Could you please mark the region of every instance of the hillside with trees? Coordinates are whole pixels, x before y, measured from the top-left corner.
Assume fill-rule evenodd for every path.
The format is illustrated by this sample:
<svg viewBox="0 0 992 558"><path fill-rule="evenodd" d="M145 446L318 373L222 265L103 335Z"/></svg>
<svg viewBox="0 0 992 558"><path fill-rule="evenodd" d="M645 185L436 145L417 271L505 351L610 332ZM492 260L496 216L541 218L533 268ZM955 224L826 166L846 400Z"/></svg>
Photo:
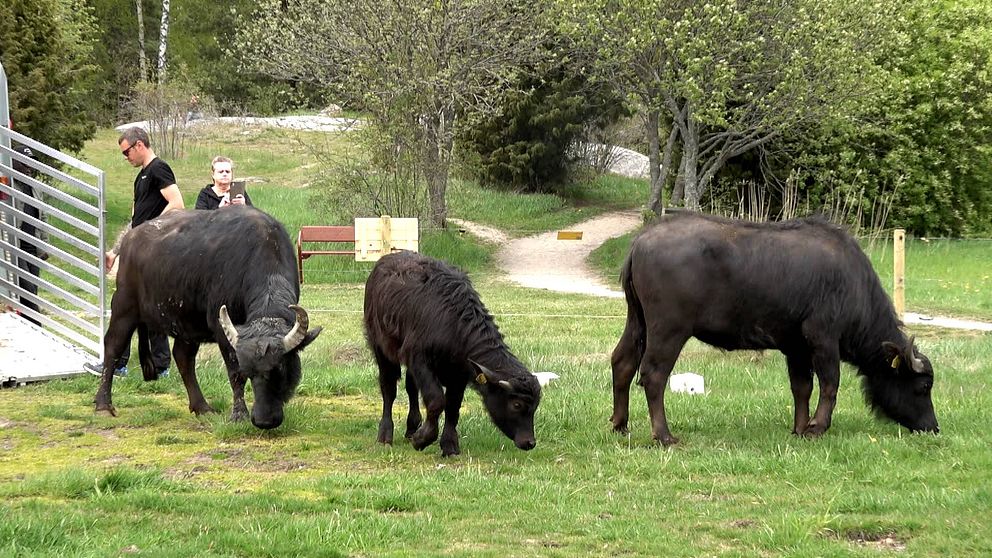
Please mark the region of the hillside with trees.
<svg viewBox="0 0 992 558"><path fill-rule="evenodd" d="M414 1L396 4L359 1L340 5L289 0L241 0L219 5L192 1L11 0L0 6L0 56L9 77L13 118L19 130L59 147L76 151L95 129L130 120L156 118L153 99L170 99L167 112L184 115L193 105L214 115L265 114L320 110L334 102L367 123L354 158L322 164L319 174L353 177L327 186L345 196L365 195L370 209L394 211L381 200L403 200L402 211L445 225L451 177L469 178L491 188L552 193L591 168L581 148L606 142L638 150L651 158L651 193L643 204L654 214L669 205L732 213L748 207L759 217L777 218L819 211L862 226L901 226L920 236L980 236L992 234L992 4L978 0L885 0L869 3L850 0L756 2L736 0L616 3L592 0L532 4L518 0Z"/></svg>

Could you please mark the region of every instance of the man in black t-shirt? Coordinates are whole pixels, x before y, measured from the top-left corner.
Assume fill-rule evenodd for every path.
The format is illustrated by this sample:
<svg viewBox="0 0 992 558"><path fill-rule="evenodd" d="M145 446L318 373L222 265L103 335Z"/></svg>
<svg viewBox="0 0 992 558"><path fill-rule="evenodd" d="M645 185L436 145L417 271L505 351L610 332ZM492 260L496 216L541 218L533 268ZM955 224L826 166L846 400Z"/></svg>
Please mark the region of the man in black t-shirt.
<svg viewBox="0 0 992 558"><path fill-rule="evenodd" d="M156 156L152 149L149 135L143 128L133 127L124 131L118 141L122 154L132 166L141 168L134 182L132 216L130 223L121 234L114 247L104 255L107 272L111 270L117 257L117 251L124 236L129 230L168 211L175 209L184 209L184 202L171 167ZM159 378L167 377L171 360L168 339L164 333L149 332L152 357ZM115 364L115 370L118 375L125 375L130 352L129 347ZM90 367L91 372L99 373L103 364L96 366L96 372Z"/></svg>

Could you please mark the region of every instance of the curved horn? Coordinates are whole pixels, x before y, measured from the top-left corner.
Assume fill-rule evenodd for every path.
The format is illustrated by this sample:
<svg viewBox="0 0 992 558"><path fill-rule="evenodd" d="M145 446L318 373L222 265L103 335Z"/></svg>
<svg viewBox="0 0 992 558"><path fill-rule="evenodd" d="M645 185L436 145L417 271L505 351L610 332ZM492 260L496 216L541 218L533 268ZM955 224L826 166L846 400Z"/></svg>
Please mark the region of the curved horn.
<svg viewBox="0 0 992 558"><path fill-rule="evenodd" d="M910 337L908 345L908 355L910 358L910 365L912 370L917 373L920 373L924 371L924 365L921 359L917 355L915 344L915 335Z"/></svg>
<svg viewBox="0 0 992 558"><path fill-rule="evenodd" d="M236 347L238 342L238 333L235 327L231 321L227 310L226 305L221 305L219 312L219 322L226 336L232 347Z"/></svg>
<svg viewBox="0 0 992 558"><path fill-rule="evenodd" d="M297 305L289 305L289 308L293 310L296 314L296 321L290 331L283 339L283 345L285 350L290 351L294 349L303 341L308 330L309 325L308 314L303 308Z"/></svg>

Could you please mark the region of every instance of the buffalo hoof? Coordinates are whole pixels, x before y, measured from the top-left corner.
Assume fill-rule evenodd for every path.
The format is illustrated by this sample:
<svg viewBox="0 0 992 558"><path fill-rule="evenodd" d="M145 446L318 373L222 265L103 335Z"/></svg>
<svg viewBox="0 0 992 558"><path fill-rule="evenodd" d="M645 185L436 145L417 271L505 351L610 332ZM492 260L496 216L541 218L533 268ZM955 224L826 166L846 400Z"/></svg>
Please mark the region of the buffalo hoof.
<svg viewBox="0 0 992 558"><path fill-rule="evenodd" d="M247 411L232 411L230 418L230 422L242 422L248 419L248 415ZM217 412L212 409L213 408L208 407L206 412L211 413Z"/></svg>
<svg viewBox="0 0 992 558"><path fill-rule="evenodd" d="M460 448L456 445L455 447L446 449L442 447L442 451L441 453L442 457L448 457L460 455Z"/></svg>
<svg viewBox="0 0 992 558"><path fill-rule="evenodd" d="M109 406L96 408L95 413L96 415L106 417L117 417L116 409L111 405Z"/></svg>
<svg viewBox="0 0 992 558"><path fill-rule="evenodd" d="M447 457L460 454L460 447L457 438L451 440L446 440L442 439L440 443L442 457Z"/></svg>
<svg viewBox="0 0 992 558"><path fill-rule="evenodd" d="M657 436L654 438L659 442L665 447L672 446L678 444L680 440L676 437L670 434L665 435Z"/></svg>
<svg viewBox="0 0 992 558"><path fill-rule="evenodd" d="M802 432L801 436L808 438L817 438L821 436L826 432L827 428L818 424L811 422L806 429Z"/></svg>
<svg viewBox="0 0 992 558"><path fill-rule="evenodd" d="M425 431L425 428L422 427L415 432L411 438L411 443L416 450L420 451L431 445L437 438L437 434L436 430L432 432Z"/></svg>
<svg viewBox="0 0 992 558"><path fill-rule="evenodd" d="M198 416L206 414L212 414L217 412L211 407L207 404L200 406L196 406L190 405L189 408L190 412ZM232 416L233 419L233 413Z"/></svg>
<svg viewBox="0 0 992 558"><path fill-rule="evenodd" d="M408 439L412 439L412 438L422 425L422 421L419 420L415 421L408 421L406 430L403 436Z"/></svg>
<svg viewBox="0 0 992 558"><path fill-rule="evenodd" d="M620 434L624 435L629 434L628 423L626 419L618 419L614 417L611 417L610 421L614 432Z"/></svg>
<svg viewBox="0 0 992 558"><path fill-rule="evenodd" d="M377 437L377 442L381 444L388 445L392 445L393 441L393 429L391 425L388 428L384 426L380 426Z"/></svg>

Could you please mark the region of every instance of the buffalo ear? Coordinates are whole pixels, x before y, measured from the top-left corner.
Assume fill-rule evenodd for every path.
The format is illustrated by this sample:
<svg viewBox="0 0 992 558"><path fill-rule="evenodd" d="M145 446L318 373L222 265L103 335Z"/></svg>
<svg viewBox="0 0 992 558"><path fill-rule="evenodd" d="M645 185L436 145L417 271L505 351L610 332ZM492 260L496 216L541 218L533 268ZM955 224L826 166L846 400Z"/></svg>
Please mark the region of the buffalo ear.
<svg viewBox="0 0 992 558"><path fill-rule="evenodd" d="M300 343L294 350L298 351L303 349L315 340L322 331L322 327L318 327L314 329L307 332L303 339Z"/></svg>
<svg viewBox="0 0 992 558"><path fill-rule="evenodd" d="M892 368L898 371L900 366L904 349L894 343L885 340L882 344L883 351L885 352L886 358Z"/></svg>
<svg viewBox="0 0 992 558"><path fill-rule="evenodd" d="M475 368L477 373L478 373L477 377L480 376L489 382L493 382L497 381L492 371L483 365L471 359L468 359L469 363ZM480 383L485 383L487 382L476 380Z"/></svg>

